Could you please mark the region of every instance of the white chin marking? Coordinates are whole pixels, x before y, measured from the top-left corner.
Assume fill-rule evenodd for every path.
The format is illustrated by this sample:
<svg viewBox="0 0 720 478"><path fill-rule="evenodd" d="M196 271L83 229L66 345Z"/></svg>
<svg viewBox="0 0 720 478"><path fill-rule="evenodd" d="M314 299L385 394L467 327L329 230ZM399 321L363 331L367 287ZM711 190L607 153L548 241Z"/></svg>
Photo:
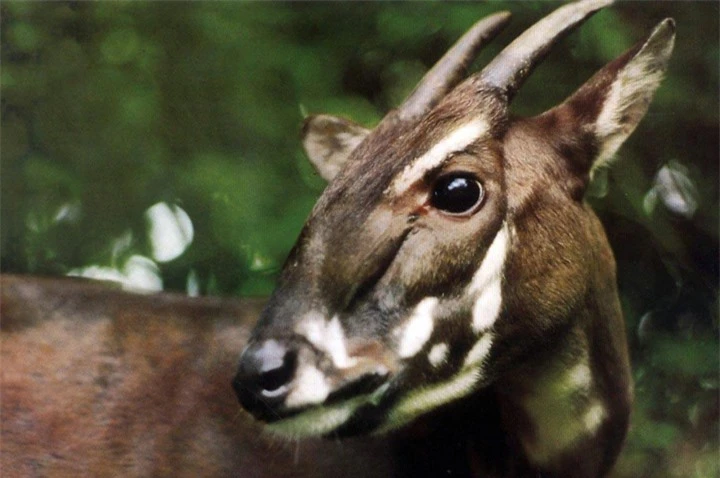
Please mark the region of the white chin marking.
<svg viewBox="0 0 720 478"><path fill-rule="evenodd" d="M369 395L363 395L347 401L327 406L314 408L300 414L268 425L266 429L278 434L295 438L321 435L329 433L337 429L349 420L357 409L369 400Z"/></svg>
<svg viewBox="0 0 720 478"><path fill-rule="evenodd" d="M433 312L438 303L437 297L427 297L419 302L413 311L411 316L406 323L401 326L395 333L399 338L399 344L398 353L401 358L408 358L417 354L429 339L432 333L434 327L433 318Z"/></svg>
<svg viewBox="0 0 720 478"><path fill-rule="evenodd" d="M429 171L441 165L451 154L460 152L489 132L489 127L486 118L477 118L457 128L431 147L426 153L416 159L406 167L393 183L392 188L396 194L401 195Z"/></svg>
<svg viewBox="0 0 720 478"><path fill-rule="evenodd" d="M468 287L468 293L476 297L473 307L473 329L477 334L491 328L498 316L502 305L502 296L501 292L503 267L506 259L510 236L508 224L504 222L496 235L483 260L480 267L474 275Z"/></svg>

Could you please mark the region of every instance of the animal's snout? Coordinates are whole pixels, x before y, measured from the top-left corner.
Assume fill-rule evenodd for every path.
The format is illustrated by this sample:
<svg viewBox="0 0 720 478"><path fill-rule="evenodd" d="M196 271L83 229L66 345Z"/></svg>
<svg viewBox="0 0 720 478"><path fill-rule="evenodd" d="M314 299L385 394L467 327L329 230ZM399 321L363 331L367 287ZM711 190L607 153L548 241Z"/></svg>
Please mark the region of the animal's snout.
<svg viewBox="0 0 720 478"><path fill-rule="evenodd" d="M274 411L283 404L291 389L290 385L295 377L298 365L298 346L294 342L271 339L260 342L251 343L241 357L238 372L233 382L233 386L240 402L246 409L258 418L270 421L278 417Z"/></svg>

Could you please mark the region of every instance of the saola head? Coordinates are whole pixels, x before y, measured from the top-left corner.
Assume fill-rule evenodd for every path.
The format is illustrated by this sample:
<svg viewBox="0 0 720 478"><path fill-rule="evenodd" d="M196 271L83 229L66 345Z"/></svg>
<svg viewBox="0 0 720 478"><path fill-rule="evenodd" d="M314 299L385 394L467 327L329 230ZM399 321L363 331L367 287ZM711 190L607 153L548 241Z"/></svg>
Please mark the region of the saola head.
<svg viewBox="0 0 720 478"><path fill-rule="evenodd" d="M601 229L582 199L593 168L608 161L642 118L663 74L674 40L674 22L666 19L642 42L605 67L562 104L534 118L510 118L507 107L526 78L554 43L609 1L589 0L561 7L525 32L480 72L463 80L464 71L482 45L495 36L510 18L504 12L479 21L429 72L403 105L388 114L373 131L343 119L321 115L306 120L303 142L310 159L330 183L317 203L285 265L278 284L244 352L234 384L242 405L277 431L292 435L356 434L394 428L440 406L492 384L555 338L571 332L587 343L598 326L598 315L612 315L603 327L617 326L619 315L612 257ZM578 346L567 361L586 365L593 352ZM627 367L623 338L615 358Z"/></svg>

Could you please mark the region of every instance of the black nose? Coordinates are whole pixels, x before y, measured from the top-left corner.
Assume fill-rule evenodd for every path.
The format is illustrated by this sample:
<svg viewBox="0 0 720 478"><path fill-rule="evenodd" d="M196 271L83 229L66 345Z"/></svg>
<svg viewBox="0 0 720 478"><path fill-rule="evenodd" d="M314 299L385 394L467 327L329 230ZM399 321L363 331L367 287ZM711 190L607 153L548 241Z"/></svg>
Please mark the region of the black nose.
<svg viewBox="0 0 720 478"><path fill-rule="evenodd" d="M277 340L267 340L260 342L255 342L248 346L241 358L238 372L233 381L233 386L242 406L258 418L267 421L271 421L280 417L276 411L282 404L289 392L289 386L295 375L298 354L295 347Z"/></svg>

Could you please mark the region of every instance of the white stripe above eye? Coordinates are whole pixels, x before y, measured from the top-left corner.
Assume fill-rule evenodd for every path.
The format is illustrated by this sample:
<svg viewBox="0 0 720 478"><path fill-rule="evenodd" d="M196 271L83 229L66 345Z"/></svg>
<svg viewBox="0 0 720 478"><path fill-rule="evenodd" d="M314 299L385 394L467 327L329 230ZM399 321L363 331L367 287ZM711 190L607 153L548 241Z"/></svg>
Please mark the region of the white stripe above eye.
<svg viewBox="0 0 720 478"><path fill-rule="evenodd" d="M441 165L450 155L461 151L489 132L489 126L485 118L477 118L457 128L434 145L424 154L416 159L404 169L394 181L392 188L396 194L401 194L424 176L429 171Z"/></svg>

